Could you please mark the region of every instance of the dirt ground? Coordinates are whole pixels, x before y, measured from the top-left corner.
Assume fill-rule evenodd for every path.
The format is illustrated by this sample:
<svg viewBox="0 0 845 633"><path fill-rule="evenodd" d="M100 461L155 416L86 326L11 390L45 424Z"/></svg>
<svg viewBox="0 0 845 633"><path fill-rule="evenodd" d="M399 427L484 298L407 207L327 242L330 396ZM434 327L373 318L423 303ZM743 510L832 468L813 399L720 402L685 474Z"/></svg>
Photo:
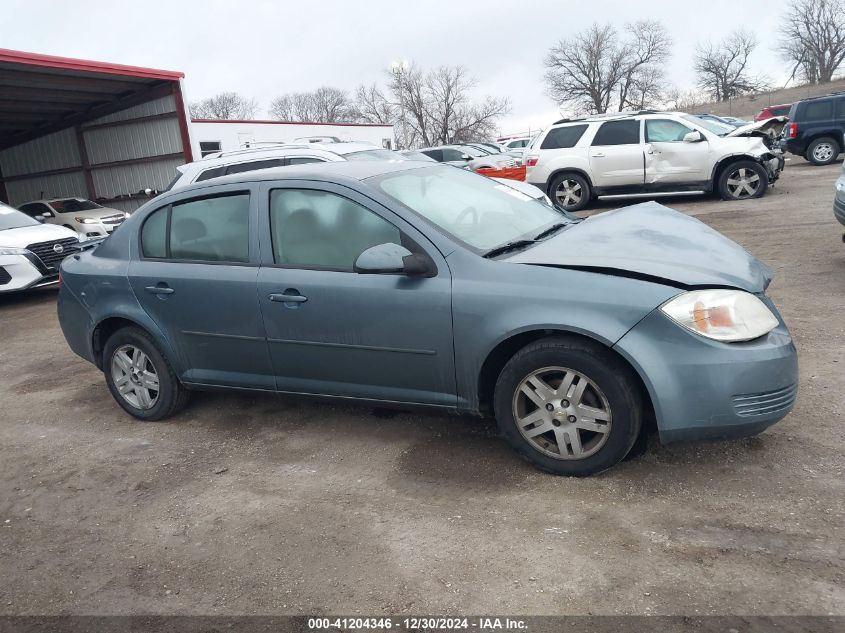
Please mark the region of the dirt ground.
<svg viewBox="0 0 845 633"><path fill-rule="evenodd" d="M390 413L262 395L198 394L187 410L169 423L138 423L113 403L100 373L68 350L56 319L54 289L0 298L0 614L690 614L845 614L845 542L843 538L845 369L845 244L830 207L840 164L820 169L793 158L777 186L763 200L737 203L679 197L663 202L700 218L762 258L777 273L770 291L793 332L800 355L801 377L797 407L786 419L758 437L732 442L661 446L653 438L647 453L597 477L579 480L544 475L524 463L498 438L492 422L415 413ZM601 202L599 211L626 203Z"/></svg>

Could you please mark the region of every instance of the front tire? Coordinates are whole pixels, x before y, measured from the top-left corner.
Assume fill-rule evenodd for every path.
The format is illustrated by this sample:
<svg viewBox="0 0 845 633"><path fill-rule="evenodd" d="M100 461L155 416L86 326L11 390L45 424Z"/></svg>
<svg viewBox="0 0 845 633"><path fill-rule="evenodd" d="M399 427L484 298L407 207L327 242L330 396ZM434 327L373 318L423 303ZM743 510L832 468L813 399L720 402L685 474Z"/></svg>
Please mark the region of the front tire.
<svg viewBox="0 0 845 633"><path fill-rule="evenodd" d="M500 373L494 392L494 412L501 431L513 448L527 461L541 470L558 475L585 476L601 472L615 465L625 457L632 448L642 426L642 401L636 381L630 369L611 352L600 345L574 338L557 337L544 339L528 345L511 358Z"/></svg>
<svg viewBox="0 0 845 633"><path fill-rule="evenodd" d="M554 178L549 188L549 194L554 203L561 206L568 211L573 212L583 209L588 205L591 199L592 193L590 186L586 179L582 176L576 173L564 173Z"/></svg>
<svg viewBox="0 0 845 633"><path fill-rule="evenodd" d="M757 162L749 160L742 160L730 164L721 172L718 182L718 191L723 200L742 200L758 198L764 195L768 187L768 174L764 166Z"/></svg>
<svg viewBox="0 0 845 633"><path fill-rule="evenodd" d="M827 165L832 163L837 159L841 149L839 143L834 139L830 137L823 137L814 140L808 147L806 155L808 160L814 165L819 166Z"/></svg>
<svg viewBox="0 0 845 633"><path fill-rule="evenodd" d="M144 421L163 420L173 415L186 405L189 393L179 382L169 363L146 332L137 327L127 327L117 331L107 340L103 352L103 369L108 387L116 402L132 416Z"/></svg>

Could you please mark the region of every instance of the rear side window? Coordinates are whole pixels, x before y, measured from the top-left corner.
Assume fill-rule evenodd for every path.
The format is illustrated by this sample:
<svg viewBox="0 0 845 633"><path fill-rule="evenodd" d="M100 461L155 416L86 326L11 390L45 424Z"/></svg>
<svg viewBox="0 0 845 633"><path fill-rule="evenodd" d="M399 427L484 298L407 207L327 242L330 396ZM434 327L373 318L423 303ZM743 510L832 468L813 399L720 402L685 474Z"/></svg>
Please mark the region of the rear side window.
<svg viewBox="0 0 845 633"><path fill-rule="evenodd" d="M438 162L443 162L443 154L442 150L426 150L422 152Z"/></svg>
<svg viewBox="0 0 845 633"><path fill-rule="evenodd" d="M249 194L240 193L193 200L160 209L151 214L144 223L141 234L142 255L152 258L209 262L231 262L236 263L248 261L249 222Z"/></svg>
<svg viewBox="0 0 845 633"><path fill-rule="evenodd" d="M810 102L806 104L803 118L807 121L814 121L832 119L833 115L832 110L833 102L829 100L827 101L820 101Z"/></svg>
<svg viewBox="0 0 845 633"><path fill-rule="evenodd" d="M194 182L199 182L225 175L226 166L220 166L203 171L197 178Z"/></svg>
<svg viewBox="0 0 845 633"><path fill-rule="evenodd" d="M323 162L327 162L322 159L315 157L304 157L292 157L288 158L288 165L294 165L312 163Z"/></svg>
<svg viewBox="0 0 845 633"><path fill-rule="evenodd" d="M551 129L547 134L543 140L540 149L551 149L570 148L574 147L583 135L588 126L584 124Z"/></svg>
<svg viewBox="0 0 845 633"><path fill-rule="evenodd" d="M265 160L254 161L230 165L226 168L226 174L234 174L270 168L283 166L283 159L267 159Z"/></svg>
<svg viewBox="0 0 845 633"><path fill-rule="evenodd" d="M635 144L639 144L640 141L639 136L640 122L636 120L622 120L620 121L611 121L603 123L599 129L592 143L593 146L605 146Z"/></svg>

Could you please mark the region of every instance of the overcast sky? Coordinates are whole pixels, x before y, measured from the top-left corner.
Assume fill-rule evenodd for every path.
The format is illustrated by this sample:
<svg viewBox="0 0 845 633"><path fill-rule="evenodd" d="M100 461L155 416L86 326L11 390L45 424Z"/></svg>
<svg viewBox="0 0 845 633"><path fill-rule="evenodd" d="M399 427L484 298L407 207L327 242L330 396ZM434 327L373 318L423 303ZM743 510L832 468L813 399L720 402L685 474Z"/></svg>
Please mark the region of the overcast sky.
<svg viewBox="0 0 845 633"><path fill-rule="evenodd" d="M558 108L544 93L542 60L552 44L597 22L609 21L618 26L640 19L660 19L674 38L673 57L666 71L671 82L682 89L693 86L692 56L697 41L719 38L740 24L756 33L761 43L752 59L752 70L782 82L786 75L774 49L777 21L784 11L788 0L592 0L585 2L541 0L428 0L421 2L371 0L290 2L211 0L203 2L146 0L142 2L75 0L71 1L1 0L0 47L19 50L182 71L186 74L187 94L192 101L229 89L258 98L263 117L271 99L281 93L311 90L325 84L351 90L361 82L380 81L391 60L412 60L425 67L463 64L478 81L477 93L509 97L513 110L500 124L504 134L545 126L558 115Z"/></svg>

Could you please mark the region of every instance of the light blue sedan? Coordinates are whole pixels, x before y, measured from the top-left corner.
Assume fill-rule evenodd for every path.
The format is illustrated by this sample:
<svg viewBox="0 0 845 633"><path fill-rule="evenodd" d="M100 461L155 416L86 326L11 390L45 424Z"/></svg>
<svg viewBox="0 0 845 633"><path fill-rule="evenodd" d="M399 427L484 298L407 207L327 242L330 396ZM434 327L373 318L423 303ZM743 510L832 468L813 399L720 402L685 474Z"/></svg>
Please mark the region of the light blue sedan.
<svg viewBox="0 0 845 633"><path fill-rule="evenodd" d="M784 417L794 405L797 381L796 351L786 326L766 293L771 271L743 249L697 220L650 202L580 220L510 187L469 172L431 163L373 161L314 164L265 170L212 179L156 198L137 211L96 250L64 261L58 309L64 335L73 351L102 369L113 397L124 410L143 421L167 419L184 406L191 391L213 388L286 393L495 416L505 438L520 455L539 468L555 474L588 475L605 470L624 458L648 424L655 423L662 441L741 436L759 432Z"/></svg>

